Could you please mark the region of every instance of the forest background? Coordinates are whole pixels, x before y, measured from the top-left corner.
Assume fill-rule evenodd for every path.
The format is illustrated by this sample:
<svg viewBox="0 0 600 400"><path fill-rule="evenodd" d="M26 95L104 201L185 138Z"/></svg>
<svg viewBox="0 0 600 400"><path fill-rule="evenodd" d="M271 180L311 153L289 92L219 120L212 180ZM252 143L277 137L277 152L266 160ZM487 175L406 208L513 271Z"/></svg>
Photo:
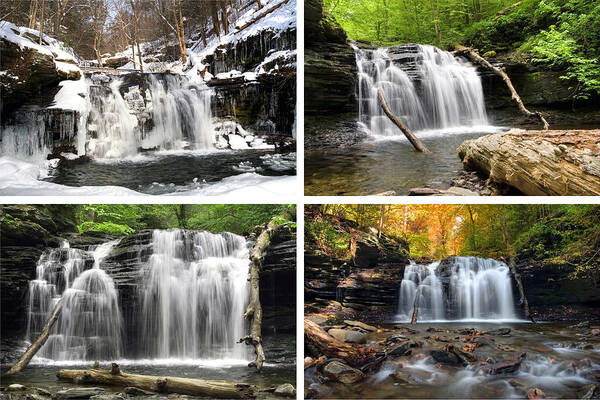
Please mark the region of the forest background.
<svg viewBox="0 0 600 400"><path fill-rule="evenodd" d="M574 276L581 274L600 279L600 205L558 205L536 204L500 205L454 205L450 204L428 205L417 204L401 205L364 205L325 204L308 206L305 221L306 243L314 243L326 254L335 258L348 259L352 256L348 245L353 229L408 242L411 258L423 257L437 259L453 256L475 256L487 258L498 258L517 255L550 264L571 264L575 267Z"/></svg>
<svg viewBox="0 0 600 400"><path fill-rule="evenodd" d="M519 61L525 61L545 67L565 70L563 77L573 82L574 97L586 99L600 94L600 2L595 0L459 0L324 0L324 10L336 19L346 31L349 39L368 42L381 46L408 43L430 44L449 50L458 44L479 49L481 55L490 58L501 55Z"/></svg>

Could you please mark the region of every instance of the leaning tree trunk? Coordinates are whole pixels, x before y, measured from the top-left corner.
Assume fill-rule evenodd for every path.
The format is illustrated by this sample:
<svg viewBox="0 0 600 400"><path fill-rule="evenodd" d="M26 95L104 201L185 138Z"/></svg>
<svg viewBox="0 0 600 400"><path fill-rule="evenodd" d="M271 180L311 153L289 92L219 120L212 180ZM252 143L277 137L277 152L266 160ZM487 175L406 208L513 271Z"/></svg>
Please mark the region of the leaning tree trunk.
<svg viewBox="0 0 600 400"><path fill-rule="evenodd" d="M217 380L210 380L174 377L164 377L123 373L117 364L113 363L111 370L103 370L95 368L86 370L68 370L64 369L57 372L58 378L81 384L99 384L123 387L133 386L146 390L162 393L173 393L212 398L238 399L255 398L258 388L254 385Z"/></svg>
<svg viewBox="0 0 600 400"><path fill-rule="evenodd" d="M378 90L378 98L381 106L385 113L392 122L401 130L417 151L422 152L427 154L431 153L422 143L402 121L395 115L391 111L388 106L383 92L380 87Z"/></svg>
<svg viewBox="0 0 600 400"><path fill-rule="evenodd" d="M415 325L417 321L418 317L419 301L420 296L420 292L418 289L415 296L414 306L413 307L413 312L411 320L411 325Z"/></svg>
<svg viewBox="0 0 600 400"><path fill-rule="evenodd" d="M501 77L507 86L511 94L512 99L515 101L520 111L527 116L537 118L543 125L543 130L548 130L550 126L540 112L532 112L527 109L521 99L513 85L509 77L503 69L494 66L478 54L474 49L461 46L457 46L457 50L453 54L465 56L473 62L493 72Z"/></svg>
<svg viewBox="0 0 600 400"><path fill-rule="evenodd" d="M29 346L25 352L5 375L11 375L19 372L28 365L30 361L48 339L51 330L54 324L59 318L62 307L62 297L56 304L50 315L50 316L44 325L40 334L36 340Z"/></svg>
<svg viewBox="0 0 600 400"><path fill-rule="evenodd" d="M330 335L316 323L306 318L304 318L304 325L305 343L313 346L320 352L330 358L337 358L345 360L350 365L354 367L359 367L372 360L374 353L368 350L363 346L349 344L336 339Z"/></svg>
<svg viewBox="0 0 600 400"><path fill-rule="evenodd" d="M509 259L509 266L515 280L516 281L520 296L520 302L523 306L525 317L535 323L534 319L530 312L528 301L525 295L524 287L519 273L517 272L516 267L515 258L511 256Z"/></svg>
<svg viewBox="0 0 600 400"><path fill-rule="evenodd" d="M248 364L251 367L255 367L260 370L265 360L265 357L262 345L262 336L261 332L262 318L262 307L260 302L259 283L259 274L265 252L270 243L270 240L277 225L274 221L270 221L257 239L255 244L251 251L250 256L251 263L250 268L250 301L243 316L246 319L252 316L251 330L249 335L242 338L238 341L254 346L256 357L254 361Z"/></svg>

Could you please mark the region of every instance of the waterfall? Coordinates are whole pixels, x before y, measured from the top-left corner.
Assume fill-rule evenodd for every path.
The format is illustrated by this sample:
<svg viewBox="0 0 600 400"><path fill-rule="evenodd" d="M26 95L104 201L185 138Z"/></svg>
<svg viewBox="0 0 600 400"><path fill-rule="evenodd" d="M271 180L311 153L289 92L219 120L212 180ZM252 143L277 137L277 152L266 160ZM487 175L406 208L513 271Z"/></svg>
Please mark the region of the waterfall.
<svg viewBox="0 0 600 400"><path fill-rule="evenodd" d="M212 90L202 82L191 83L185 76L166 74L146 74L127 77L112 77L94 74L81 80L81 90L87 98L78 103L78 110L70 110L75 107L61 96L54 97L57 104L45 109L33 108L18 110L11 121L0 126L0 154L43 164L54 150L74 148L73 152L98 158L116 159L134 156L142 151L159 150L205 150L214 148L215 136L211 108ZM79 94L68 92L70 96L80 100ZM130 80L134 80L138 85L132 85Z"/></svg>
<svg viewBox="0 0 600 400"><path fill-rule="evenodd" d="M446 320L517 320L512 289L512 283L508 266L498 261L473 257L455 257L443 263L437 262L426 265L412 263L405 268L399 291L398 319L409 321L412 315L416 295L419 294L419 321Z"/></svg>
<svg viewBox="0 0 600 400"><path fill-rule="evenodd" d="M60 249L52 249L45 251L38 262L36 279L30 282L29 299L29 310L27 336L30 341L35 340L57 301L62 297L63 301L61 314L48 340L39 352L40 356L56 360L98 360L113 359L121 355L121 331L122 321L119 309L117 292L112 280L100 267L100 263L110 252L111 248L119 241L111 241L98 246L91 252L70 248L66 241Z"/></svg>
<svg viewBox="0 0 600 400"><path fill-rule="evenodd" d="M92 106L88 129L93 132L93 137L89 139L87 146L89 155L102 158L120 158L135 155L141 150L173 150L196 149L203 150L211 148L214 141L214 132L212 124L211 101L211 91L203 84L191 84L184 77L167 75L159 79L153 74L147 74L148 86L145 97L138 85L129 87L123 95L120 91L124 83L123 78L116 78L107 85L100 77L93 77L87 81L91 86L90 94Z"/></svg>
<svg viewBox="0 0 600 400"><path fill-rule="evenodd" d="M141 319L143 326L140 339L148 356L160 358L223 358L248 359L248 347L235 343L247 333L242 315L249 298L248 272L249 260L245 239L229 233L217 234L179 230L156 230L153 234L153 253L142 270L141 301L142 306Z"/></svg>
<svg viewBox="0 0 600 400"><path fill-rule="evenodd" d="M400 135L400 132L384 113L378 101L377 90L382 89L388 104L393 113L398 116L413 130L442 129L488 125L481 81L475 67L445 51L429 45L406 45L372 50L364 50L354 46L356 54L358 73L359 121L365 125L372 134L388 136Z"/></svg>

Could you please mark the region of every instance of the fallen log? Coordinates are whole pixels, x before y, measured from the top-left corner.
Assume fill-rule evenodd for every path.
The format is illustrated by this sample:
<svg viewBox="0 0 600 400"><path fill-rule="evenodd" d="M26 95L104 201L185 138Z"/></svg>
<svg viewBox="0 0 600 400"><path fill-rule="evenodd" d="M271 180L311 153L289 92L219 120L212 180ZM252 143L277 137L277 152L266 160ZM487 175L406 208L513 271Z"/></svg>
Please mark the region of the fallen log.
<svg viewBox="0 0 600 400"><path fill-rule="evenodd" d="M243 316L245 320L252 317L250 334L240 339L239 343L243 342L254 347L256 359L247 366L251 367L255 367L260 370L265 360L264 351L262 345L262 336L261 332L262 318L262 307L260 303L259 284L259 274L265 252L270 243L270 239L278 225L275 221L270 221L258 237L255 244L250 253L250 301Z"/></svg>
<svg viewBox="0 0 600 400"><path fill-rule="evenodd" d="M512 187L527 195L543 196L547 195L560 196L600 196L600 130L551 130L549 131L512 131L484 136L476 139L464 141L457 149L465 169L478 170L488 176L490 182Z"/></svg>
<svg viewBox="0 0 600 400"><path fill-rule="evenodd" d="M515 280L516 281L520 296L520 303L523 307L525 318L530 319L534 324L535 322L533 317L530 313L528 301L525 295L524 288L520 275L517 271L515 263L515 258L511 256L509 259L509 266Z"/></svg>
<svg viewBox="0 0 600 400"><path fill-rule="evenodd" d="M48 319L44 325L40 334L36 340L29 346L25 352L13 366L3 375L12 375L18 373L25 368L33 357L46 342L50 334L51 329L59 317L62 309L62 297L56 304L51 313Z"/></svg>
<svg viewBox="0 0 600 400"><path fill-rule="evenodd" d="M388 117L403 133L411 143L417 151L429 154L431 153L422 143L402 121L396 116L392 113L388 106L383 92L381 88L378 91L378 99L381 106L385 113Z"/></svg>
<svg viewBox="0 0 600 400"><path fill-rule="evenodd" d="M132 374L121 372L118 365L113 363L111 370L92 369L84 370L70 370L66 369L60 370L56 374L59 379L71 381L80 384L99 384L124 387L136 387L145 390L162 393L173 393L215 398L255 398L258 390L254 385L217 380L209 380L188 378L155 376Z"/></svg>
<svg viewBox="0 0 600 400"><path fill-rule="evenodd" d="M262 8L259 8L260 15L255 18L252 19L238 28L237 27L236 33L240 32L244 30L258 21L267 15L271 13L282 6L283 5L289 2L289 0L284 0L272 7L262 12Z"/></svg>
<svg viewBox="0 0 600 400"><path fill-rule="evenodd" d="M367 350L364 346L358 345L351 345L336 339L330 335L316 323L304 317L304 325L305 343L313 346L320 352L330 358L338 358L343 360L353 367L359 367L372 360L375 353L375 349Z"/></svg>
<svg viewBox="0 0 600 400"><path fill-rule="evenodd" d="M502 78L511 93L511 97L516 103L520 111L525 115L529 117L533 117L538 119L542 122L544 131L549 129L549 125L540 112L532 112L527 109L521 99L514 87L509 77L503 69L494 66L482 57L473 49L458 45L457 50L453 53L456 55L464 56L473 62L493 72Z"/></svg>

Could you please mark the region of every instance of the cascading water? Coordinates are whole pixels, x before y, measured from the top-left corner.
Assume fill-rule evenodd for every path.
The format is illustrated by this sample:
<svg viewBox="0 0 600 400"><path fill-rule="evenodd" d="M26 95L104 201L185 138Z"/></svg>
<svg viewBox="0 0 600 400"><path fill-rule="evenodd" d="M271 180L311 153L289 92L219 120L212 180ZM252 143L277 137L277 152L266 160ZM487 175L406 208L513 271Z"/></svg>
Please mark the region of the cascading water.
<svg viewBox="0 0 600 400"><path fill-rule="evenodd" d="M146 97L142 96L139 86L130 86L128 92L122 95L120 89L123 83L122 79L115 79L108 86L95 84L91 79L87 81L92 86L90 93L92 107L90 115L90 130L96 136L88 141L88 151L90 155L103 158L118 158L135 155L140 150L159 150L210 149L214 141L214 130L212 125L211 102L211 92L205 85L189 83L185 78L167 75L159 78L149 73ZM151 127L146 126L145 121L152 119Z"/></svg>
<svg viewBox="0 0 600 400"><path fill-rule="evenodd" d="M152 359L208 359L249 360L250 354L248 346L236 342L247 334L247 327L242 315L249 300L249 286L248 282L249 258L246 241L243 237L229 233L217 233L177 230L154 230L150 247L152 252L147 261L140 264L139 273L134 279L137 287L127 304L134 313L122 315L118 284L109 275L110 263L102 264L118 241L110 241L87 251L69 248L67 241L61 248L45 250L38 263L36 279L30 282L27 338L30 342L36 339L57 301L62 297L62 311L47 342L37 355L56 360L113 360L122 357ZM128 352L123 347L128 334L140 335Z"/></svg>
<svg viewBox="0 0 600 400"><path fill-rule="evenodd" d="M378 100L378 90L382 89L388 104L393 113L401 118L411 130L444 129L465 126L473 126L488 125L481 81L474 66L444 51L430 45L408 45L395 48L370 50L359 49L355 45L358 73L359 121L365 125L372 134L389 136L402 135L398 129L383 112ZM393 49L396 53L400 48L401 54L389 54Z"/></svg>
<svg viewBox="0 0 600 400"><path fill-rule="evenodd" d="M249 297L248 274L249 263L248 252L244 238L230 233L214 234L207 232L194 232L179 230L157 231L153 232L153 253L142 271L141 297L143 330L141 340L147 355L159 358L219 358L248 359L248 347L235 342L245 335L245 324L242 316Z"/></svg>
<svg viewBox="0 0 600 400"><path fill-rule="evenodd" d="M443 264L437 262L427 265L421 265L412 263L405 268L404 276L401 282L398 309L398 319L407 321L411 319L415 301L415 296L419 296L418 303L419 307L418 316L418 321L447 320L517 320L512 290L512 284L508 266L504 263L489 259L470 257L455 257Z"/></svg>
<svg viewBox="0 0 600 400"><path fill-rule="evenodd" d="M40 356L56 360L101 360L118 358L121 353L121 333L122 321L119 309L117 292L112 279L100 268L101 261L109 254L111 249L119 241L111 241L96 247L91 253L80 250L68 248L68 242L64 244L63 248L50 250L42 256L37 268L37 279L30 283L30 301L28 329L28 339L33 341L58 300L62 297L63 302L60 316L47 342L39 352Z"/></svg>

